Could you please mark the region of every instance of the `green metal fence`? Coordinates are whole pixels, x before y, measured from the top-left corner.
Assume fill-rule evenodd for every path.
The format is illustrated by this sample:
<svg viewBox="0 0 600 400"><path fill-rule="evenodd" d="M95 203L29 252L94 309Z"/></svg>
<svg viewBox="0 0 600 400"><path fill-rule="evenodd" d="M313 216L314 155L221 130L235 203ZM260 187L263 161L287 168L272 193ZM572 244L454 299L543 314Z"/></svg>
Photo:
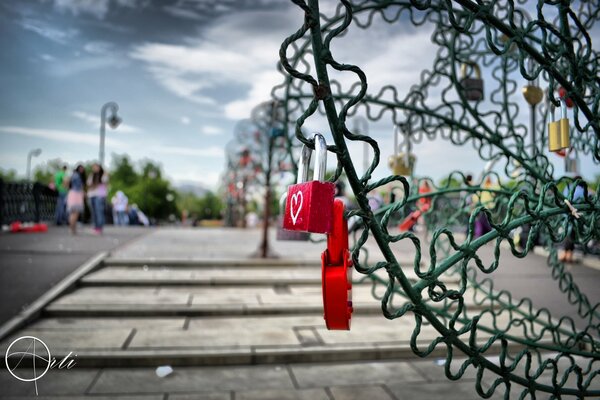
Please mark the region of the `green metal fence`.
<svg viewBox="0 0 600 400"><path fill-rule="evenodd" d="M600 305L591 303L557 256L557 244L570 237L583 248L591 241L600 239L598 194L580 180L558 175L543 150L549 141L547 125L554 106L559 107L557 92L560 86L574 107L569 109L572 151L599 164L600 98L599 53L592 48L591 39L600 11L596 2L540 1L343 1L321 14L319 0L292 0L304 15L304 23L281 44L280 59L285 81L272 92L282 106L290 156L300 144L313 145L303 131L304 122L320 113L326 116L334 143L327 148L337 156L338 163L334 180L344 172L360 209L349 212L363 223L356 232L352 255L355 268L373 282L373 295L381 300L383 316L390 319L405 318L414 320L411 350L421 358L444 352L446 377L458 381L470 367L476 370L475 390L486 399L495 393L516 394L521 398L573 396L583 398L600 396ZM452 173L442 186L428 180L431 191L418 193L424 178L410 183L406 176L394 175L373 182L371 174L382 163L378 141L350 129L349 118L362 113L371 121L388 121L391 128L402 127L412 142L438 139L457 146L470 145L480 159L502 164L503 176L488 171L475 181L470 181L460 172ZM336 58L332 46L349 30L366 30L376 24L433 28L431 42L439 48L432 65L420 73L420 80L408 89L386 85L372 92L367 85L368 78L360 67ZM569 303L575 305L586 327L577 326L570 316L555 318L546 309L536 309L529 299L514 299L509 292L494 289L493 272L502 267L501 248L506 247L514 257L527 257L538 239L548 251L548 271ZM426 240L412 232L398 232L390 228L407 215L406 208L424 198L431 199L431 207L423 214L427 227ZM372 149L371 165L359 176L348 149L349 141L366 142ZM374 212L369 205L369 194L391 185L396 187L399 198ZM407 277L393 250L406 241L415 249L412 267L417 279ZM476 220L485 214L492 230L479 237L474 236ZM381 255L367 254L365 242L374 240ZM421 334L424 324L433 327L438 334L432 339ZM520 109L517 99L523 86L528 107ZM354 78L351 85L330 78L342 74ZM454 288L443 281L448 274L460 277ZM583 186L584 199L575 199L575 186ZM483 83L464 81L475 76L479 67ZM516 122L522 114L529 116L530 126ZM491 261L481 256L482 249L491 249ZM493 203L484 201L484 192L493 195ZM428 254L428 266L421 266L423 253ZM489 176L498 183L494 186L484 184ZM527 236L514 234L525 227ZM456 235L461 228L467 236Z"/></svg>

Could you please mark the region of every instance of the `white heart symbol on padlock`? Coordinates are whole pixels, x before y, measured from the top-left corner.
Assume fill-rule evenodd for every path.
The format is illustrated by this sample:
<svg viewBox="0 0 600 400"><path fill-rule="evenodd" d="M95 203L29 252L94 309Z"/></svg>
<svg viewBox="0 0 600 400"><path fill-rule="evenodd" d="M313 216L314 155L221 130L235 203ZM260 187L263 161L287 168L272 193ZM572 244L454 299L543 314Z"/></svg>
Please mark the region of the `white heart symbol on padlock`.
<svg viewBox="0 0 600 400"><path fill-rule="evenodd" d="M302 208L303 200L303 193L300 191L298 192L292 196L290 204L290 213L292 220L293 224L295 225L300 212ZM299 204L299 206L295 213L294 210L296 204Z"/></svg>

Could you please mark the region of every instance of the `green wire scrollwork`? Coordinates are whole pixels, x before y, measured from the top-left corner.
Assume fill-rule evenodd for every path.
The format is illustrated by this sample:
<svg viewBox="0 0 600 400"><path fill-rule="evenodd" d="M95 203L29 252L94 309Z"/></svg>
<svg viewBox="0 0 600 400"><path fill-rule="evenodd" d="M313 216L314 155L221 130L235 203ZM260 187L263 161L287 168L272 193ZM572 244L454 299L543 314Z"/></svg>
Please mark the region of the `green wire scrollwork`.
<svg viewBox="0 0 600 400"><path fill-rule="evenodd" d="M560 85L574 103L571 141L576 152L600 163L600 92L599 55L592 47L589 32L600 17L600 9L591 2L579 2L577 11L567 1L538 1L529 14L525 0L476 2L471 0L341 1L331 16L320 13L318 0L292 0L304 14L304 24L283 42L280 49L280 69L286 80L271 92L282 106L289 156L299 144L313 145L303 133L303 123L317 112L325 115L335 142L327 147L339 160L333 180L345 173L359 208L348 215L360 217L361 224L354 234L352 256L356 270L372 281L372 294L381 301L383 315L390 319L414 317L414 326L410 342L412 351L421 358L442 352L446 357L445 372L448 379L459 380L470 366L477 370L475 388L480 397L489 398L502 386L507 399L515 389L523 399L544 393L551 398L600 396L597 381L600 358L600 304L593 305L558 259L556 245L573 231L578 244L600 239L598 194L591 191L584 182L566 177L556 178L553 165L541 150L546 142L546 123L558 101L554 94ZM506 179L493 172L484 174L479 182L469 182L461 172L453 172L443 185L421 177L411 186L405 177L393 175L371 183L372 174L380 162L380 150L376 139L349 130L347 119L360 112L373 122L389 118L390 126L409 125L412 142L440 138L460 147L470 143L483 161L503 160ZM369 93L366 74L357 66L336 61L330 44L350 29L366 29L379 22L388 24L409 23L414 27L433 26L432 43L439 47L431 70L423 70L419 79L402 98L398 88L388 85ZM535 309L530 299L514 299L509 292L495 289L490 275L501 265L501 248L507 248L514 257L523 258L532 252L534 236L544 237L549 272L568 301L576 307L584 328L567 315L555 320L546 309ZM520 84L538 80L547 82L546 101L532 108L534 133L539 140L525 143L529 128L518 123L519 105L516 99ZM428 246L413 232L393 233L389 228L406 213L406 206L428 197L433 204L425 214ZM487 101L469 102L461 88L460 65L476 63L491 74L486 79ZM347 148L347 141L367 142L373 151L371 164L361 177L357 173ZM400 199L373 212L369 205L369 193L391 183L399 187ZM407 240L415 249L410 278L392 250L394 245ZM475 239L474 224L480 213L487 215L492 231ZM330 71L355 74L357 82L347 88L330 77ZM494 204L467 203L467 198L484 190L494 194ZM369 263L366 241L375 241L383 260ZM526 225L531 227L526 242L517 244L512 232ZM434 328L438 335L430 341L421 335L424 324ZM574 202L576 185L584 187L584 201ZM419 194L417 189L425 179L433 190ZM482 183L491 175L498 183L496 187L487 187ZM485 262L478 252L491 250L493 260ZM443 282L448 275L459 278L456 286ZM458 228L468 226L463 240L456 233ZM433 102L428 93L440 93L441 101ZM428 257L428 266L422 269L423 251ZM495 352L499 355L497 362L487 356ZM491 372L495 377L491 382L483 377ZM567 185L571 188L565 196L561 189Z"/></svg>

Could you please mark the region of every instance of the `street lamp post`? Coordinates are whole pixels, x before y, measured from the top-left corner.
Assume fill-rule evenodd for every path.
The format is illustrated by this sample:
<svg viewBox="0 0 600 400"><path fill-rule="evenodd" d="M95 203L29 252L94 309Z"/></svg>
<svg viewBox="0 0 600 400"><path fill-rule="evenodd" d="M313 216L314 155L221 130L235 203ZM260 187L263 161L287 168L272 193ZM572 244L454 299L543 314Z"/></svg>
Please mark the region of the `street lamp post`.
<svg viewBox="0 0 600 400"><path fill-rule="evenodd" d="M108 119L108 123L111 129L116 129L123 120L116 114L119 108L118 103L110 101L103 105L101 109L100 141L99 156L99 161L100 165L104 165L105 151L105 127L107 120L106 113L110 108L111 114Z"/></svg>
<svg viewBox="0 0 600 400"><path fill-rule="evenodd" d="M368 128L368 121L364 117L358 116L353 118L354 124L354 134L360 134L368 136L369 135ZM363 144L363 173L367 173L366 172L369 166L369 145L366 141Z"/></svg>
<svg viewBox="0 0 600 400"><path fill-rule="evenodd" d="M26 178L28 182L31 180L31 161L32 157L36 157L40 155L42 153L42 149L36 148L38 149L33 149L29 151L27 158Z"/></svg>

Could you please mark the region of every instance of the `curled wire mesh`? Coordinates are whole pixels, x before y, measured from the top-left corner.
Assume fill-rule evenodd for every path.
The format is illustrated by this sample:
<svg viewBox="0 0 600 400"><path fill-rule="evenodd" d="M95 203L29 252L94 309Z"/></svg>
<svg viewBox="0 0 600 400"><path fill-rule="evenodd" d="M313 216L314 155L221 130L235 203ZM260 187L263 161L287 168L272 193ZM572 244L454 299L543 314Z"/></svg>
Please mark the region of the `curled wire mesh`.
<svg viewBox="0 0 600 400"><path fill-rule="evenodd" d="M304 24L284 41L280 50L280 66L286 81L273 89L273 95L282 105L290 155L295 143L312 145L303 132L304 122L318 112L326 116L335 143L328 148L337 155L338 164L334 180L344 171L359 207L349 214L360 218L362 224L356 232L352 255L355 268L373 282L373 295L380 300L385 318L414 318L411 347L415 354L422 357L443 352L446 358L445 371L448 379L459 380L470 366L476 369L476 392L487 399L503 386L506 399L515 389L523 399L544 393L554 399L567 395L582 397L600 396L598 384L600 353L600 305L592 304L557 257L556 245L573 232L576 242L583 245L600 237L598 196L584 182L566 177L557 178L552 164L540 150L547 142L546 122L557 101L555 93L560 85L573 102L571 144L580 154L600 163L600 100L599 55L592 47L589 32L600 15L600 9L592 2L579 2L576 10L566 2L537 2L528 13L526 1L352 1L342 0L332 12L320 13L318 0L292 0L305 15ZM348 118L361 112L371 121L389 120L390 126L407 125L412 143L439 138L458 146L471 145L482 160L503 162L503 173L512 180L505 184L495 172L483 176L480 182L470 183L461 172L452 173L440 186L427 179L432 191L418 194L422 179L410 185L405 177L393 175L371 183L371 175L381 162L378 141L347 127ZM330 46L350 29L366 29L378 23L433 26L432 42L439 47L432 68L421 71L420 82L407 89L388 85L369 92L365 73L357 66L337 61ZM532 252L534 237L542 235L548 254L549 272L570 304L575 305L585 326L578 326L568 315L555 320L546 309L535 309L530 299L515 300L509 292L495 289L490 275L501 265L501 248L507 248L514 257L523 258ZM520 111L515 95L523 81L547 83L544 102L532 107L534 130L516 122ZM428 246L413 232L396 233L391 227L404 216L409 205L429 197L433 206L423 214L428 228ZM461 65L478 65L491 73L485 82L488 99L482 102L470 102L461 88ZM373 155L369 168L359 177L348 150L348 141L362 141L372 147ZM369 205L369 194L391 183L399 188L400 199L374 212ZM407 242L414 248L411 277L395 255L393 248ZM482 213L490 220L491 231L476 239L473 226ZM383 261L371 261L365 245L369 239L376 243ZM526 240L517 243L513 232L525 226L531 227ZM347 84L329 77L352 73L355 83ZM574 202L576 185L584 187L584 201ZM493 205L483 202L482 192L494 193ZM438 332L434 339L422 334L425 325ZM451 286L444 281L447 276L458 276L458 284ZM466 236L460 239L455 228L467 225ZM491 188L483 183L492 174L497 184ZM528 133L540 139L529 144L523 139ZM480 255L483 249L491 249L491 260ZM423 252L428 256L428 265L423 267ZM498 352L498 360L487 357ZM457 353L465 358L456 362ZM483 379L491 373L495 379ZM443 206L452 200L453 207Z"/></svg>

